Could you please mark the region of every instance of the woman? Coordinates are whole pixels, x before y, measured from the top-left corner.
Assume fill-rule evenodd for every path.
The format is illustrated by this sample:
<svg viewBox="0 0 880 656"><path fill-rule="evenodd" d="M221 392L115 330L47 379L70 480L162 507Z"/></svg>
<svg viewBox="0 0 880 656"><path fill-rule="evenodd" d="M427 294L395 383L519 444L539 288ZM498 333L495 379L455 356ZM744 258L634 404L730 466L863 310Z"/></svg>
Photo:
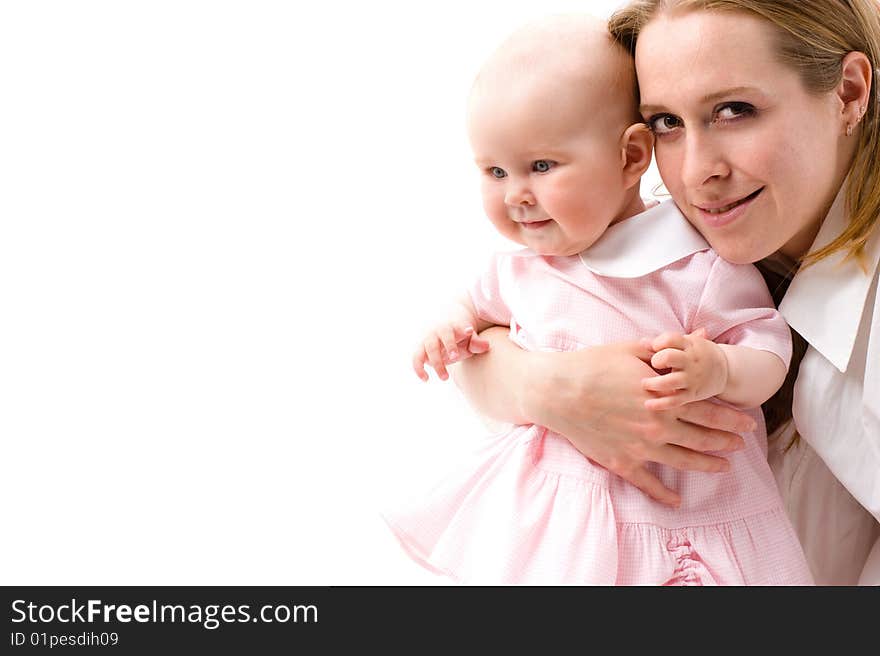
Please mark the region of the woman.
<svg viewBox="0 0 880 656"><path fill-rule="evenodd" d="M773 292L786 295L779 308L807 346L800 368L793 362L786 387L765 407L769 429L778 428L769 459L818 584L880 584L880 303L876 301L880 236L880 131L877 68L880 57L880 8L875 0L638 0L611 17L611 33L635 54L643 116L656 135L655 154L660 173L676 204L722 256L734 262L760 262ZM502 328L485 332L492 345L489 353L462 362L455 378L479 411L503 421L541 424L565 435L582 452L663 503L675 503L678 497L644 467L652 461L683 469L717 471L720 456L706 453L736 448L748 418L734 410L702 402L661 413L645 411L641 379L652 372L640 345L624 344L569 353L525 353L511 344Z"/></svg>

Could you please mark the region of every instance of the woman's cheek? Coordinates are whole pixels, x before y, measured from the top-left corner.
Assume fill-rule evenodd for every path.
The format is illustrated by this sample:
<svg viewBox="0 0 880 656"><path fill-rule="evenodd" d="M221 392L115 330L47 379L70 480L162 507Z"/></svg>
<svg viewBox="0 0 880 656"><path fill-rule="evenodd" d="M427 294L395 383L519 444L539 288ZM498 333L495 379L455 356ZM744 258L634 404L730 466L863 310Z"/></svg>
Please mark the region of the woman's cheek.
<svg viewBox="0 0 880 656"><path fill-rule="evenodd" d="M675 189L681 190L681 170L682 162L675 149L658 143L655 146L654 154L657 165L658 171L666 188L671 194L676 195Z"/></svg>

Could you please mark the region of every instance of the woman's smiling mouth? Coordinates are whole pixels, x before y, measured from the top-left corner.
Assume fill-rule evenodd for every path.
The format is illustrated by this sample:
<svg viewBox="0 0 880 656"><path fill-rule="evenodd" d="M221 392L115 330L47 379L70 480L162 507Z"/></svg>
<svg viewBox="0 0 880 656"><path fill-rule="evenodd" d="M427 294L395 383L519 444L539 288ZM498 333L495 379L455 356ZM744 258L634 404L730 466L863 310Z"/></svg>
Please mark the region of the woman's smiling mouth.
<svg viewBox="0 0 880 656"><path fill-rule="evenodd" d="M728 224L742 216L748 207L760 194L764 188L763 186L750 194L737 200L724 202L723 204L715 203L694 206L700 213L702 218L707 225L711 227L720 227Z"/></svg>

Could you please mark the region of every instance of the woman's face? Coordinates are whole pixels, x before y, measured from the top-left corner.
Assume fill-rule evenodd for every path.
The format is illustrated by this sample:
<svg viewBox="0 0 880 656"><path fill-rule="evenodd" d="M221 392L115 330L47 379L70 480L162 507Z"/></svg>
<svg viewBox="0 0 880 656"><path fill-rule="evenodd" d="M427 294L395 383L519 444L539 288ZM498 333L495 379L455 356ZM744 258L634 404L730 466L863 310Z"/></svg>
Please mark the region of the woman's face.
<svg viewBox="0 0 880 656"><path fill-rule="evenodd" d="M796 72L777 61L773 25L747 13L699 11L661 15L652 20L638 36L635 62L641 91L641 112L656 134L655 155L663 181L679 207L722 257L736 263L754 262L779 250L793 259L807 252L847 172L852 151L844 142L840 103L834 92L819 95L808 93Z"/></svg>

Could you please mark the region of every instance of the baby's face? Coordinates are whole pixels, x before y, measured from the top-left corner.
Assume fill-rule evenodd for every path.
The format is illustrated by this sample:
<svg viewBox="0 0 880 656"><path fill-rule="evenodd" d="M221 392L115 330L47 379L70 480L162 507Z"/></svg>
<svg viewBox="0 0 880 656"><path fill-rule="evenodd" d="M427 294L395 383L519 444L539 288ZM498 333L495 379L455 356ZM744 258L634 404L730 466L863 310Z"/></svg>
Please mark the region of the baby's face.
<svg viewBox="0 0 880 656"><path fill-rule="evenodd" d="M469 135L476 162L481 172L483 205L489 218L502 235L541 254L556 256L573 255L591 246L610 224L620 219L626 197L622 173L621 130L617 122L603 119L601 106L590 106L589 100L595 93L569 93L547 85L521 84L518 90L515 82L509 86L494 84L475 91L471 99L468 121Z"/></svg>

